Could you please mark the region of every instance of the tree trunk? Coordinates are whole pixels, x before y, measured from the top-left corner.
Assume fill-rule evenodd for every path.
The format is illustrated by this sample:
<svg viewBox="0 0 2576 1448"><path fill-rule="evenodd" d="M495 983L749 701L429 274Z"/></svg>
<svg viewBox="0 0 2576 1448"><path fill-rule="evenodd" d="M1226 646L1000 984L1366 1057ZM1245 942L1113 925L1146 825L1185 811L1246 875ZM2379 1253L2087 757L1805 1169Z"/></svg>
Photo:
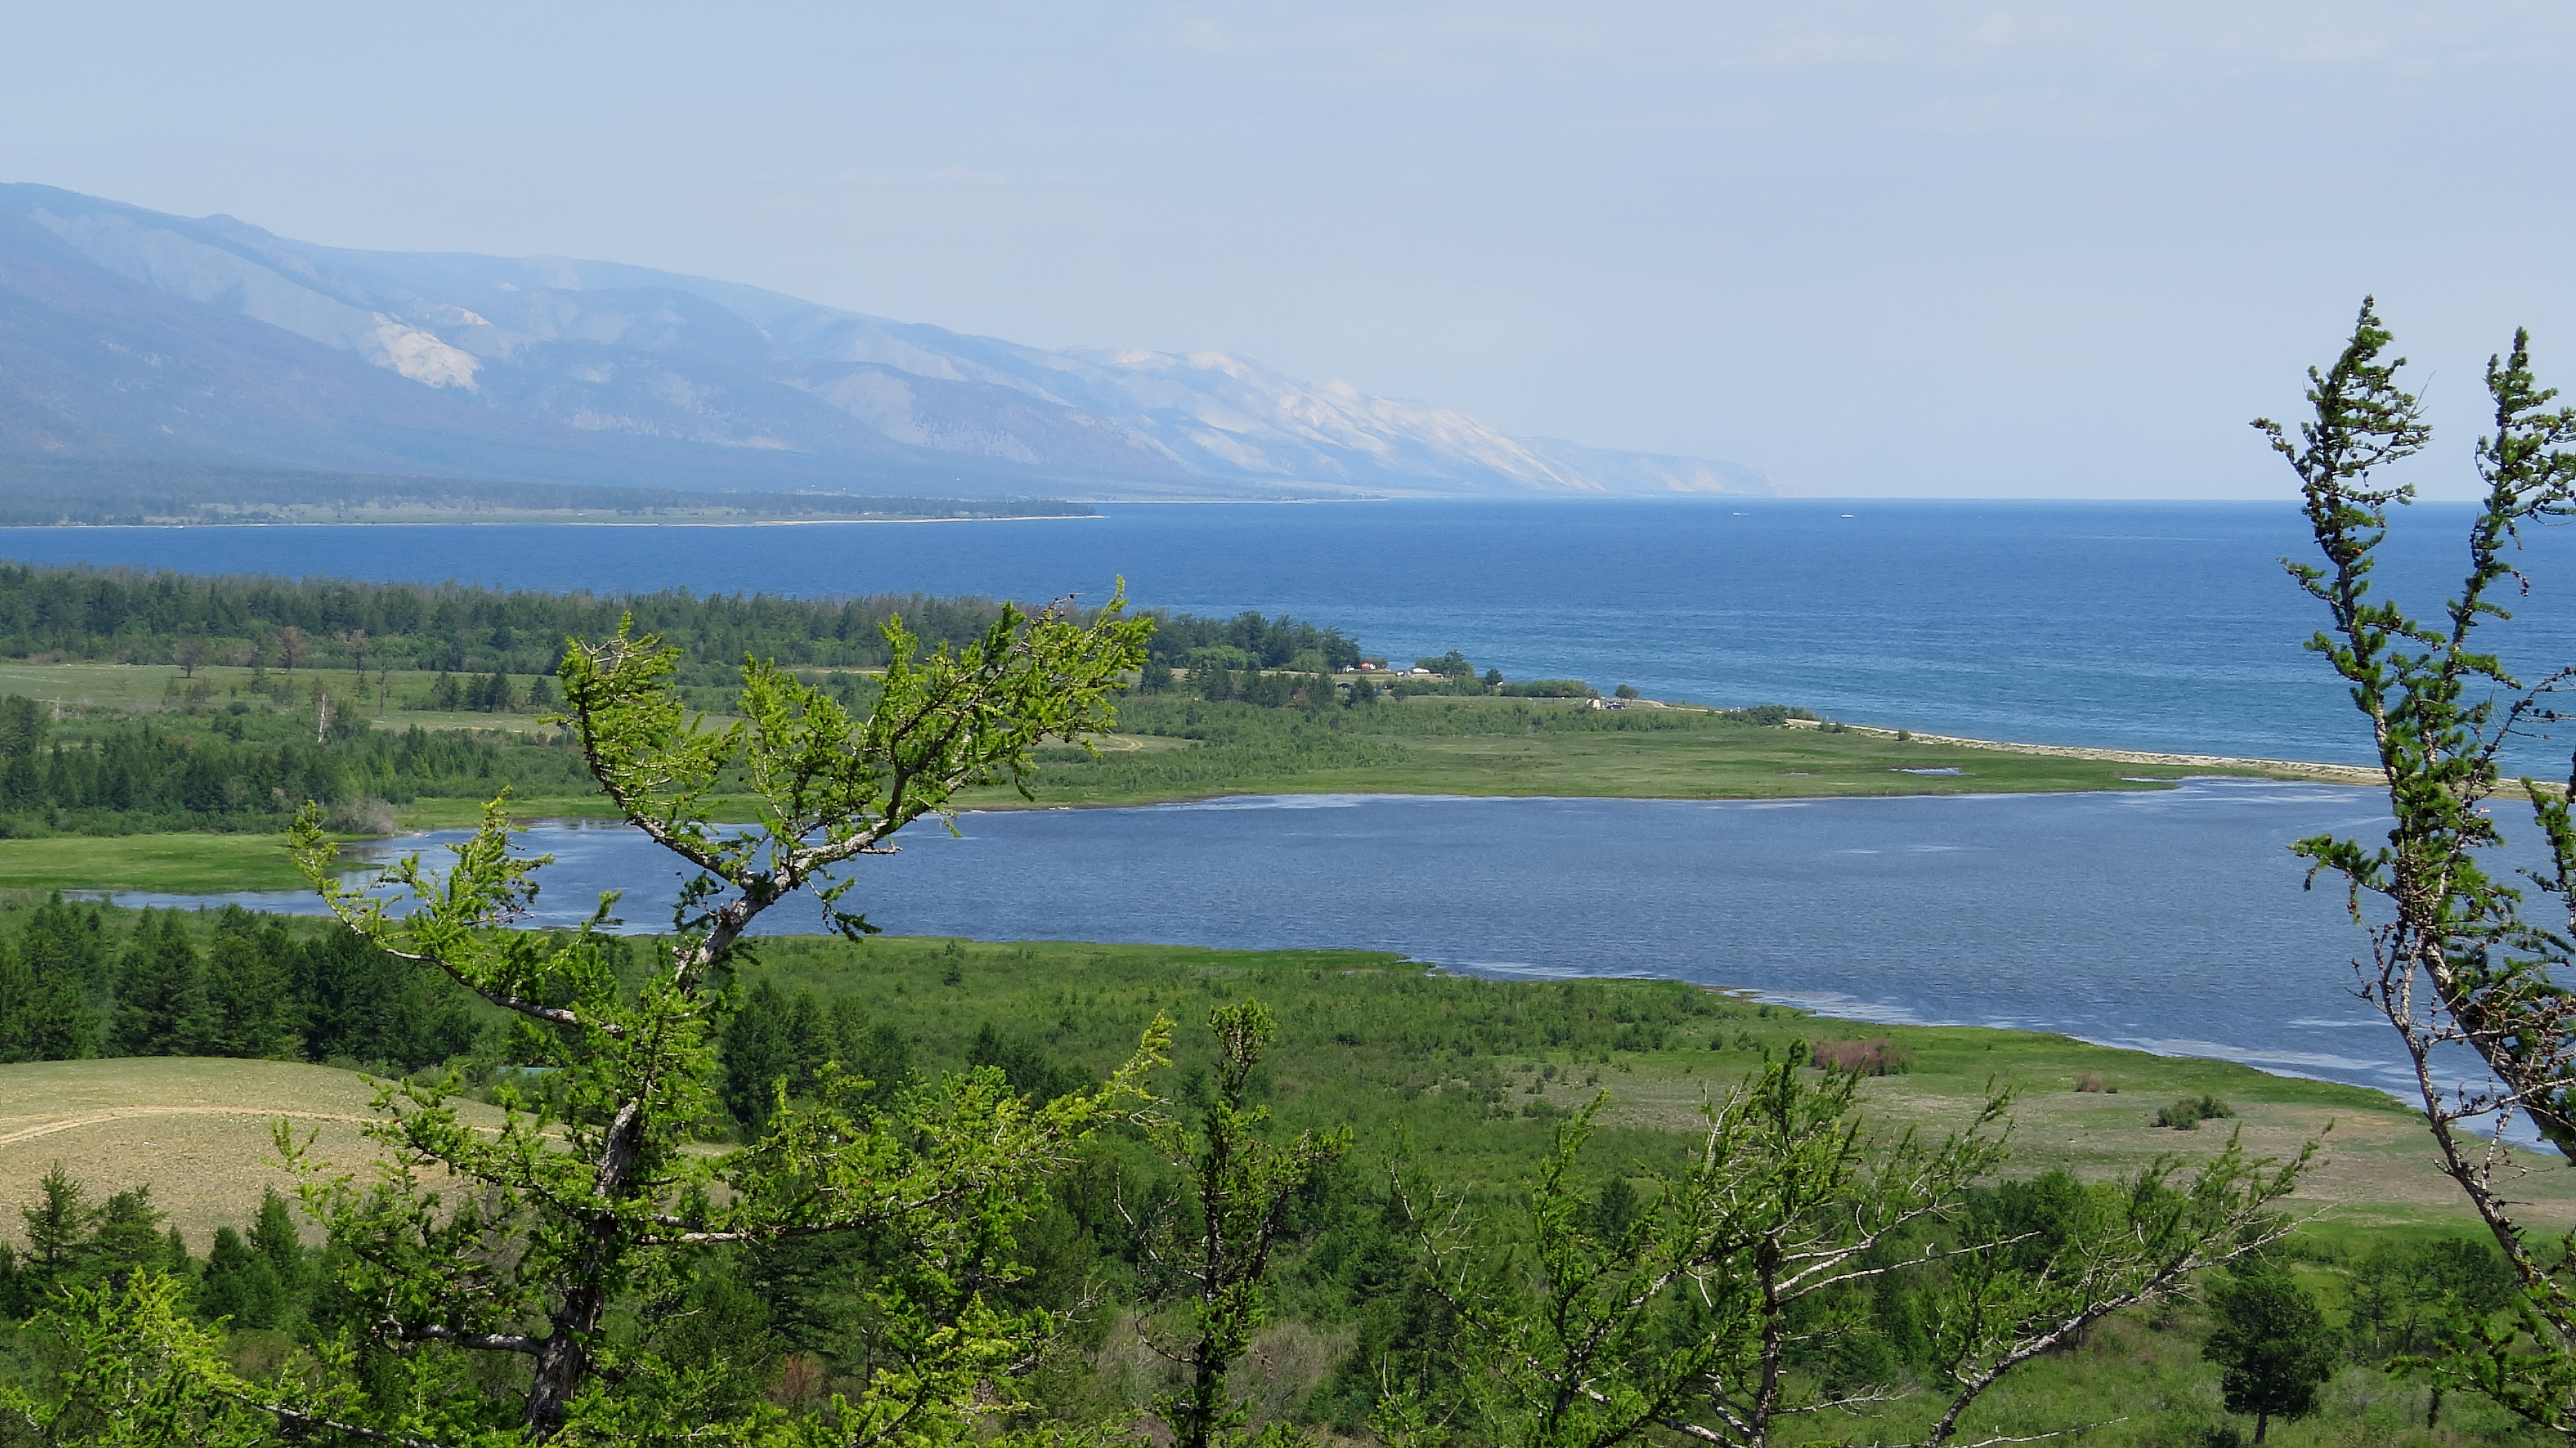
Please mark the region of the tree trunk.
<svg viewBox="0 0 2576 1448"><path fill-rule="evenodd" d="M586 1342L596 1329L608 1300L604 1285L622 1252L622 1226L613 1214L601 1213L593 1219L580 1285L569 1291L551 1316L551 1333L538 1347L523 1423L539 1442L551 1438L562 1429L572 1402L591 1366ZM609 1128L594 1189L601 1197L614 1198L627 1193L638 1150L642 1124L640 1103L631 1100L622 1107Z"/></svg>
<svg viewBox="0 0 2576 1448"><path fill-rule="evenodd" d="M2268 1428L2268 1412L2258 1411L2257 1420L2257 1430L2253 1440L2255 1445L2262 1445L2265 1441Z"/></svg>

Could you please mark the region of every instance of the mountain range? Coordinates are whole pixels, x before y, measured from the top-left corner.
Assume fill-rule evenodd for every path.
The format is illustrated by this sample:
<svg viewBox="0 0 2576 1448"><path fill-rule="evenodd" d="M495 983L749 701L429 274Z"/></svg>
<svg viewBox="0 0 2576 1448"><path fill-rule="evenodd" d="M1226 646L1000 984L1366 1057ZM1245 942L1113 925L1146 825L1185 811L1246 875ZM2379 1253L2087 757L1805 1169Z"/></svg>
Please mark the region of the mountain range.
<svg viewBox="0 0 2576 1448"><path fill-rule="evenodd" d="M758 288L609 262L338 249L291 240L225 216L186 219L40 185L0 185L0 460L66 465L246 467L727 491L933 492L950 497L1253 498L1403 495L1773 493L1770 480L1736 463L1599 449L1551 438L1513 438L1450 408L1367 396L1342 383L1305 384L1232 354L1038 348L835 309Z"/></svg>

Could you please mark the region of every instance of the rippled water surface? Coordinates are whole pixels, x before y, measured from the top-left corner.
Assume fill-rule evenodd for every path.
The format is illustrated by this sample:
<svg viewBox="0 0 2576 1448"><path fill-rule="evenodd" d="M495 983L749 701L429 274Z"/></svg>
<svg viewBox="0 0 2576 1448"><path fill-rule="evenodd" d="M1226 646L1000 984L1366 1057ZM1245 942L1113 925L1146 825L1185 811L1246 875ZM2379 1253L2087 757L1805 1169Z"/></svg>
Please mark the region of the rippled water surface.
<svg viewBox="0 0 2576 1448"><path fill-rule="evenodd" d="M0 530L0 558L485 583L528 588L763 590L812 596L904 590L1046 598L1076 591L1097 599L1123 574L1138 601L1204 613L1285 612L1343 628L1398 661L1457 649L1516 678L1580 676L1603 689L1630 682L1651 696L1729 704L1799 703L1832 717L1980 737L2359 762L2367 743L2338 684L2301 645L2322 617L2281 571L2280 558L2303 553L2299 514L2291 504L1695 500L1615 502L1397 502L1294 506L1106 505L1104 518L1003 523L757 527L332 527ZM2507 638L2552 667L2576 653L2576 534L2541 528L2522 557L2538 585ZM2464 507L2426 505L2406 514L2379 582L2429 614L2457 578Z"/></svg>
<svg viewBox="0 0 2576 1448"><path fill-rule="evenodd" d="M963 817L961 838L916 826L898 856L863 861L857 903L892 933L1262 947L1366 947L1488 973L1649 974L1738 987L1864 1019L2020 1026L2366 1084L2401 1086L2385 1029L2350 993L2349 956L2363 944L2332 892L2305 893L2287 842L2311 833L2385 828L2371 795L2342 787L2209 781L2151 793L1738 802L1332 797L1257 798L1139 809L996 812ZM528 847L556 855L541 902L565 922L587 913L599 890L621 885L629 929L663 924L677 874L669 857L626 829L550 824L529 832ZM774 930L816 930L812 907L791 900L765 919ZM309 896L232 896L254 904L309 910Z"/></svg>

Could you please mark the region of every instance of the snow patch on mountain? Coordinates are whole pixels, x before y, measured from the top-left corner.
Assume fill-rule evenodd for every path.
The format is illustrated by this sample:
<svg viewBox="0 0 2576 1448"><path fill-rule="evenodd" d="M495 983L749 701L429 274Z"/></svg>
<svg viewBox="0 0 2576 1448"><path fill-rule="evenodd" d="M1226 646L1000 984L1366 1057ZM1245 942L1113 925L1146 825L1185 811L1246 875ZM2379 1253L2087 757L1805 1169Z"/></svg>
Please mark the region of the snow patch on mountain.
<svg viewBox="0 0 2576 1448"><path fill-rule="evenodd" d="M1053 351L829 308L755 287L594 260L350 251L288 240L228 217L178 218L44 187L0 185L0 222L32 223L91 266L172 299L268 326L391 372L468 410L422 415L382 443L457 468L510 451L511 467L574 468L525 451L567 447L603 468L640 460L687 470L712 455L671 453L665 445L797 459L808 477L905 478L1100 497L1550 493L1777 492L1769 478L1733 462L1602 450L1550 438L1514 438L1453 407L1367 394L1343 381L1301 382L1236 353L1094 348ZM101 427L61 408L18 443L38 446ZM262 445L267 456L339 448L337 422L316 412L306 443ZM0 305L6 305L12 234L0 224ZM649 452L601 451L600 437L628 439ZM102 417L123 405L102 390L93 405Z"/></svg>

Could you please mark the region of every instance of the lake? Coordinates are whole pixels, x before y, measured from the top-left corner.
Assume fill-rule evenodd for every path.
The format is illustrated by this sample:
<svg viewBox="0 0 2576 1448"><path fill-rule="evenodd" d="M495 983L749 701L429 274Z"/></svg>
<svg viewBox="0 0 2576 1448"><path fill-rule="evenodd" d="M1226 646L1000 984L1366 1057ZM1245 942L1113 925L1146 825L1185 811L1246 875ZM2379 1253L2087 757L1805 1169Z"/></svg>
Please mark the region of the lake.
<svg viewBox="0 0 2576 1448"><path fill-rule="evenodd" d="M1799 703L1831 717L1987 738L2361 762L2366 740L2337 681L2301 644L2320 619L2277 562L2302 550L2300 516L2290 504L1688 501L1106 506L1094 520L790 527L298 527L0 530L0 555L18 560L482 583L526 588L1102 596L1122 574L1138 602L1203 613L1285 612L1344 629L1398 661L1456 648L1515 677L1574 676L1677 700ZM2371 1084L2398 1084L2384 1031L2348 992L2356 935L2332 894L2304 894L2287 842L2321 829L2369 830L2381 807L2364 792L2323 786L2199 783L2178 791L2111 796L1707 803L1549 800L1290 799L1125 810L977 814L960 842L916 829L900 857L870 864L874 918L896 932L1252 946L1368 946L1485 972L1647 973L1734 986L1865 1018L2013 1024ZM2503 636L2536 660L2576 659L2576 535L2541 529L2524 557L2538 590ZM534 837L563 860L548 899L574 911L599 887L674 878L622 832L553 826ZM2454 581L2465 506L2427 505L2406 516L2379 582L2427 608ZM813 929L811 912L781 910L781 928ZM2538 744L2523 756L2538 769L2565 768ZM640 927L659 920L639 894L627 908Z"/></svg>
<svg viewBox="0 0 2576 1448"><path fill-rule="evenodd" d="M962 817L960 838L917 824L896 856L861 861L853 903L891 933L1227 946L1385 949L1464 970L1507 975L1651 975L1728 986L1858 1019L2017 1026L2393 1089L2407 1085L2385 1026L2350 993L2349 956L2365 946L2331 889L2307 894L2285 843L2308 833L2386 828L2370 792L2328 785L2203 781L2156 793L1742 802L1291 796L1126 809L989 812ZM666 925L677 862L625 828L558 822L528 832L528 848L551 854L540 918L568 924L587 916L602 888L625 887L621 915L630 930ZM815 932L820 916L800 897L770 910L766 929ZM252 906L313 911L311 895L224 896ZM125 904L213 903L128 894Z"/></svg>
<svg viewBox="0 0 2576 1448"><path fill-rule="evenodd" d="M1457 649L1516 678L1572 676L1682 701L1802 704L1830 717L1966 736L2361 763L2367 743L2336 680L2300 643L2323 621L2277 561L2304 548L2292 504L1686 500L1395 502L1303 505L1104 505L1099 520L716 527L395 526L0 530L0 558L518 587L851 594L883 591L1100 598L1122 574L1138 602L1215 615L1256 608L1340 627L1397 661ZM2535 528L2527 562L2540 588L2505 635L2553 664L2576 653L2576 534ZM2463 505L2424 505L2406 517L2380 580L2428 612L2457 577Z"/></svg>

